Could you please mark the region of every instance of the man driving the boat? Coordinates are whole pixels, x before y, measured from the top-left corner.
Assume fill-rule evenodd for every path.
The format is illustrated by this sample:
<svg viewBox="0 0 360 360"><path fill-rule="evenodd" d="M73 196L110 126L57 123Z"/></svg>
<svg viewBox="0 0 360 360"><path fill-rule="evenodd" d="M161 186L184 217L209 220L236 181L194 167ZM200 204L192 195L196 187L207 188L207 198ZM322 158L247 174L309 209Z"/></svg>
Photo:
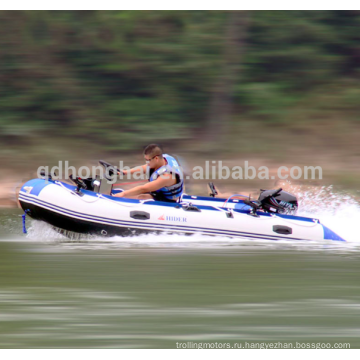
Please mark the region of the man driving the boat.
<svg viewBox="0 0 360 360"><path fill-rule="evenodd" d="M114 195L114 196L121 197L141 199L153 199L159 201L176 202L181 196L183 192L183 175L178 162L175 158L167 154L163 154L159 145L155 144L149 144L144 151L144 157L146 164L127 171L122 169L123 174L142 172L147 174L149 183L141 185Z"/></svg>

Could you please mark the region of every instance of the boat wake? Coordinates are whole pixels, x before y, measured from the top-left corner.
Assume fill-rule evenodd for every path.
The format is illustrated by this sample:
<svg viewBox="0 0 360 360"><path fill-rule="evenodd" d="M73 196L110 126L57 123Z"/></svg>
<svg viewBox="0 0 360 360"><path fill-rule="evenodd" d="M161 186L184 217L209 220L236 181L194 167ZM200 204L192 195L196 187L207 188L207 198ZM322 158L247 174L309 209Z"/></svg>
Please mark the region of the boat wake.
<svg viewBox="0 0 360 360"><path fill-rule="evenodd" d="M358 229L358 225L360 221L360 203L352 196L346 193L335 192L332 186L316 188L304 188L298 187L299 209L298 215L318 218L321 223L329 227L340 236L344 238L349 243L358 244L360 247L360 235Z"/></svg>

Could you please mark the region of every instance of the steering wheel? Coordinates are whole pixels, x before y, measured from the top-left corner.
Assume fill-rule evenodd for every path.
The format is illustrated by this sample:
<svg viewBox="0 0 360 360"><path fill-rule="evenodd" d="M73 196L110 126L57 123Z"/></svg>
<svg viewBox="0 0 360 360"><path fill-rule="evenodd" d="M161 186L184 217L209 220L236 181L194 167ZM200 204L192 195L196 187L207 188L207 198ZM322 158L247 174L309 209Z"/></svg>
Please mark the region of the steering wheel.
<svg viewBox="0 0 360 360"><path fill-rule="evenodd" d="M103 167L104 165L105 171L106 169L108 173L111 177L114 174L118 174L121 172L116 167L109 163L105 161L101 160L99 160L99 162Z"/></svg>

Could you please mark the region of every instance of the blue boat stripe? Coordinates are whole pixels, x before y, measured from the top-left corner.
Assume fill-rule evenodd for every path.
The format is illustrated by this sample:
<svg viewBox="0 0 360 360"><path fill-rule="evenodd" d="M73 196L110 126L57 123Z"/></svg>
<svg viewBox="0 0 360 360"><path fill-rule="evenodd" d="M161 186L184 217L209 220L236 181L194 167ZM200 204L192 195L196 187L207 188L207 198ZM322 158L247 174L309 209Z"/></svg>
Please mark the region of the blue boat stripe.
<svg viewBox="0 0 360 360"><path fill-rule="evenodd" d="M322 225L324 232L324 239L338 241L342 241L346 242L345 240L328 228L324 225Z"/></svg>
<svg viewBox="0 0 360 360"><path fill-rule="evenodd" d="M42 183L45 181L42 179L37 178L35 179L30 180L23 185L20 190L21 191L25 191L24 187L30 188L28 187L35 188L33 187L40 183Z"/></svg>
<svg viewBox="0 0 360 360"><path fill-rule="evenodd" d="M182 200L193 200L210 201L221 202L223 203L228 199L224 198L209 197L201 196L183 195ZM227 201L229 202L227 203L233 203L238 204L240 203L244 204L243 200L241 199L231 199Z"/></svg>
<svg viewBox="0 0 360 360"><path fill-rule="evenodd" d="M39 199L29 197L24 194L19 194L19 199L28 202L45 207L47 207L53 210L70 216L98 222L103 221L112 224L119 224L127 226L139 225L143 228L160 228L166 230L172 227L172 228L177 230L201 232L206 232L231 236L243 236L255 238L266 238L272 240L280 240L284 239L299 240L303 240L299 238L287 237L282 237L273 235L269 235L253 233L241 232L229 230L221 230L209 229L198 227L194 227L172 224L166 224L146 223L122 220L111 219L107 218L90 215L86 215L73 211L62 208Z"/></svg>

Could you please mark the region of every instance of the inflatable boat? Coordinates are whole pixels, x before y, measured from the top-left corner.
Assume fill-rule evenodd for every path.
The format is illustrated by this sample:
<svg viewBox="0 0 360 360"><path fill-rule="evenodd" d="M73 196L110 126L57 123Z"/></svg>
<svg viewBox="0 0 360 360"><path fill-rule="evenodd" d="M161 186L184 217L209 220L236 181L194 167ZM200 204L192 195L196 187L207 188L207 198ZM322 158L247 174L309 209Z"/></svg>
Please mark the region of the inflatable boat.
<svg viewBox="0 0 360 360"><path fill-rule="evenodd" d="M115 197L101 192L100 181L93 179L73 179L75 184L54 180L49 175L48 177L32 179L24 184L19 193L19 202L25 213L32 218L45 222L61 230L77 233L102 235L107 236L129 236L143 233L198 234L246 239L279 240L325 240L346 241L321 223L318 219L303 217L294 215L297 208L296 198L280 189L274 190L262 190L259 199L252 200L241 195L235 195L225 199L215 198L216 190L212 188L212 196L206 197L199 196L183 195L180 202L166 202L150 200L139 200ZM120 190L112 189L113 193Z"/></svg>

